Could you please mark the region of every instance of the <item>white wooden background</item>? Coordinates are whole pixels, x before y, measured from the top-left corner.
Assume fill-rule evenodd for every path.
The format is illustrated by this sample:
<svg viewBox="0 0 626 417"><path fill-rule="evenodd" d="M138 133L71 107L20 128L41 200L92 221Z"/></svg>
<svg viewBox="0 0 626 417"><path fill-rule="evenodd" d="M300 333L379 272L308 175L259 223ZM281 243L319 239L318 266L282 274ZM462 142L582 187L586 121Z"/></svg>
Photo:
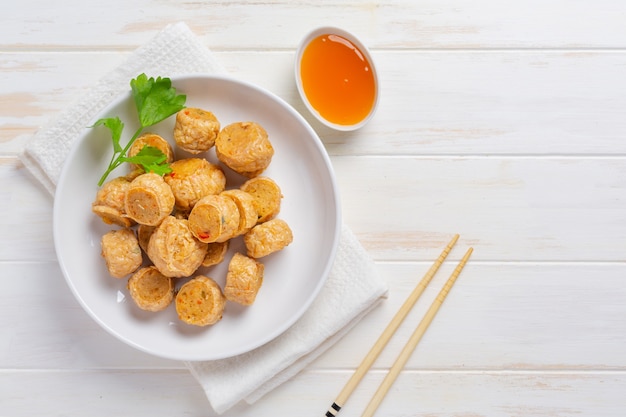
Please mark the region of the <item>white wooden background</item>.
<svg viewBox="0 0 626 417"><path fill-rule="evenodd" d="M226 416L322 415L412 286L455 232L462 236L450 259L456 262L470 244L476 252L434 322L378 412L379 416L624 416L626 410L626 3L616 0L502 2L497 0L273 1L63 0L22 0L0 4L0 336L0 416L213 416L200 387L180 363L148 356L122 344L95 324L74 300L57 266L52 237L52 200L17 160L26 139L169 23L184 20L234 76L269 89L302 111L319 133L331 156L341 189L345 219L373 257L390 286L389 299L317 362L253 406L238 406ZM301 37L314 27L331 24L355 32L370 47L381 76L382 98L374 121L357 133L332 133L310 119L298 97L292 76L294 50ZM404 325L339 415L359 416L413 328ZM446 263L423 299L433 298L455 262ZM429 303L423 300L410 317L416 324Z"/></svg>

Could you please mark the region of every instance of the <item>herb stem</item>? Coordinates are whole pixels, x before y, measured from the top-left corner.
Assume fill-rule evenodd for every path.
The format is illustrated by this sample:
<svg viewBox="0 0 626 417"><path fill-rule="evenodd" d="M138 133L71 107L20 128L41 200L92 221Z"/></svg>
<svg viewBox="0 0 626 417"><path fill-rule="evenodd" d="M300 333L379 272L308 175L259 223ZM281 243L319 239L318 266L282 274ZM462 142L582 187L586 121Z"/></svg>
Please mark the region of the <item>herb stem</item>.
<svg viewBox="0 0 626 417"><path fill-rule="evenodd" d="M176 89L171 86L171 80L167 78L148 78L144 72L130 82L132 94L139 118L140 126L125 147L121 149L120 142L124 125L119 117L99 119L92 127L102 125L106 126L111 132L114 150L109 166L97 184L101 187L110 173L128 159L126 155L129 149L145 128L152 126L173 115L185 107L186 95L180 95L176 93ZM151 170L157 170L161 172L168 172L169 167L167 163L160 165L165 159L159 161L159 155L149 151L150 155L142 155L137 158L143 160L140 165L145 169L149 164ZM148 160L153 161L144 166L144 162ZM155 156L157 162L154 166Z"/></svg>
<svg viewBox="0 0 626 417"><path fill-rule="evenodd" d="M111 159L109 166L100 179L97 186L102 186L109 174L120 165L124 162L122 158L124 158L135 140L139 137L145 126L141 126L135 133L120 153L114 153Z"/></svg>

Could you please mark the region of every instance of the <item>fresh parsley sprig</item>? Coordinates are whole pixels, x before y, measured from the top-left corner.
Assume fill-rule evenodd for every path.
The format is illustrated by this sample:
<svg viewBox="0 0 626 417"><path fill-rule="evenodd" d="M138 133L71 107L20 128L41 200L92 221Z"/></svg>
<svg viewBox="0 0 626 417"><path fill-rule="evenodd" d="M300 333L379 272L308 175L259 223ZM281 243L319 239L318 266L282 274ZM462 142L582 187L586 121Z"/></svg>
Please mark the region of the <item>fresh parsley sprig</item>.
<svg viewBox="0 0 626 417"><path fill-rule="evenodd" d="M131 162L142 166L146 172L153 172L163 174L171 171L166 162L166 157L159 149L149 146L144 147L138 154L132 157L126 157L128 149L146 127L153 126L185 108L186 96L177 94L176 89L172 87L170 78L155 77L148 78L146 74L141 74L136 78L130 81L132 95L138 114L140 126L124 147L120 143L122 135L124 124L119 117L101 118L91 127L104 126L110 129L113 146L113 154L107 169L100 179L98 185L101 186L112 171L124 162Z"/></svg>
<svg viewBox="0 0 626 417"><path fill-rule="evenodd" d="M146 144L137 154L131 157L121 157L122 162L129 162L141 166L145 172L153 172L162 176L173 171L168 163L166 163L167 157L160 149Z"/></svg>

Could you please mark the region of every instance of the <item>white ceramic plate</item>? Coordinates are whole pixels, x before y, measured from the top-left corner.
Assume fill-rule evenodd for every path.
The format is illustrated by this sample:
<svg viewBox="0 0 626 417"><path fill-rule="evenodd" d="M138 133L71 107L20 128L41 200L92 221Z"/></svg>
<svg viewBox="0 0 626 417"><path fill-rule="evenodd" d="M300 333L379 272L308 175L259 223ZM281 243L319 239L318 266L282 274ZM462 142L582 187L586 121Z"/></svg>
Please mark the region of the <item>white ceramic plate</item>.
<svg viewBox="0 0 626 417"><path fill-rule="evenodd" d="M106 225L90 211L97 189L97 181L108 165L112 150L110 135L106 128L86 129L73 148L65 164L56 191L54 209L54 242L61 268L74 295L90 316L109 332L121 340L143 351L162 357L181 360L213 360L232 356L252 350L277 337L292 325L307 309L322 287L329 272L337 247L340 229L340 208L337 188L329 158L318 136L299 113L278 97L257 87L227 77L203 76L172 77L173 86L182 94L187 94L187 107L199 107L212 111L224 126L235 121L256 121L265 127L275 150L271 165L264 173L279 184L284 196L279 217L287 221L293 230L294 240L286 249L262 259L265 266L264 281L255 303L247 308L228 302L222 320L215 325L202 328L185 324L178 320L173 304L162 312L150 313L137 308L126 290L126 279L119 280L111 277L100 254L100 240L102 235L116 226ZM125 123L124 144L137 127L136 113L130 92L113 103L96 118L119 116ZM228 259L223 264L210 268L201 268L199 272L212 277L223 287ZM149 130L171 139L174 121L172 117ZM234 188L244 180L226 168L227 188ZM235 251L245 249L240 240L234 240L228 256ZM126 174L126 167L119 167L107 179ZM217 163L214 150L202 155ZM178 151L177 157L186 156Z"/></svg>

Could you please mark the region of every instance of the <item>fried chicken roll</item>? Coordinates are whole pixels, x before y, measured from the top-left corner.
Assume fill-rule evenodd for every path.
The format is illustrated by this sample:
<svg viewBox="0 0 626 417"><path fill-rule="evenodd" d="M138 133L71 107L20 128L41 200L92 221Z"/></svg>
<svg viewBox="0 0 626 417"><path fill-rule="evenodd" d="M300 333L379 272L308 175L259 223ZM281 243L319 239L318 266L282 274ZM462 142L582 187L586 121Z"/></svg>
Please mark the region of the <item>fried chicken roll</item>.
<svg viewBox="0 0 626 417"><path fill-rule="evenodd" d="M254 199L251 194L239 189L233 189L231 190L227 190L221 193L222 195L232 199L237 206L239 213L239 225L235 235L241 235L245 233L257 224L258 215L254 203Z"/></svg>
<svg viewBox="0 0 626 417"><path fill-rule="evenodd" d="M174 279L163 275L155 266L151 266L138 269L129 279L127 285L128 290L131 297L138 307L144 310L155 312L163 310L173 301L175 292Z"/></svg>
<svg viewBox="0 0 626 417"><path fill-rule="evenodd" d="M268 134L262 126L255 122L237 122L228 125L221 130L215 142L216 154L219 160L234 171L249 178L255 177L262 173L269 165L274 154L274 150L268 138Z"/></svg>
<svg viewBox="0 0 626 417"><path fill-rule="evenodd" d="M232 199L222 195L210 195L204 197L197 203L191 211L188 218L190 230L197 239L205 243L222 242L230 239L235 236L239 226L239 211L236 204Z"/></svg>
<svg viewBox="0 0 626 417"><path fill-rule="evenodd" d="M220 242L208 243L207 252L201 266L208 267L213 266L223 262L224 259L229 247L229 240L224 242Z"/></svg>
<svg viewBox="0 0 626 417"><path fill-rule="evenodd" d="M240 188L244 191L250 194L253 198L253 204L257 213L257 223L263 223L276 217L280 211L281 201L283 196L280 188L275 181L270 178L260 176L246 181Z"/></svg>
<svg viewBox="0 0 626 417"><path fill-rule="evenodd" d="M224 290L224 294L227 300L247 306L252 305L263 282L264 268L263 264L251 258L240 253L236 253L232 258L229 264Z"/></svg>
<svg viewBox="0 0 626 417"><path fill-rule="evenodd" d="M194 237L189 228L187 219L178 219L172 216L168 216L154 231L149 240L147 253L149 258L162 274L168 277L187 277L193 275L206 256L207 248L207 244L200 241Z"/></svg>
<svg viewBox="0 0 626 417"><path fill-rule="evenodd" d="M92 211L101 218L104 223L109 224L116 224L123 227L129 227L134 225L135 221L126 215L125 202L125 198L131 182L130 178L124 177L118 177L106 182L98 191L92 206Z"/></svg>
<svg viewBox="0 0 626 417"><path fill-rule="evenodd" d="M214 114L208 111L197 108L185 108L177 113L174 130L174 138L177 145L182 149L190 153L195 154L207 151L214 146L217 137L220 130L220 123Z"/></svg>
<svg viewBox="0 0 626 417"><path fill-rule="evenodd" d="M205 326L217 323L222 317L226 300L218 284L212 278L201 275L199 275L185 283L178 292L175 299L175 304L177 313L180 320L188 324L198 326Z"/></svg>
<svg viewBox="0 0 626 417"><path fill-rule="evenodd" d="M161 176L154 173L144 173L135 178L131 183L126 193L125 200L125 209L128 216L138 223L153 226L160 224L162 220L172 212L175 202L175 198L169 185L165 182Z"/></svg>
<svg viewBox="0 0 626 417"><path fill-rule="evenodd" d="M191 210L198 200L207 195L218 194L225 190L226 180L224 173L220 167L211 163L205 159L201 158L188 158L178 160L170 164L172 171L164 176L164 180L171 188L174 195L176 208L182 211L187 211Z"/></svg>
<svg viewBox="0 0 626 417"><path fill-rule="evenodd" d="M266 256L283 249L293 241L293 234L288 224L283 219L274 219L258 225L251 229L244 237L244 241L248 255L254 258L260 258Z"/></svg>
<svg viewBox="0 0 626 417"><path fill-rule="evenodd" d="M104 259L110 275L116 278L122 278L138 269L141 265L143 261L142 254L137 238L131 229L124 228L110 231L104 234L101 239L101 254Z"/></svg>

